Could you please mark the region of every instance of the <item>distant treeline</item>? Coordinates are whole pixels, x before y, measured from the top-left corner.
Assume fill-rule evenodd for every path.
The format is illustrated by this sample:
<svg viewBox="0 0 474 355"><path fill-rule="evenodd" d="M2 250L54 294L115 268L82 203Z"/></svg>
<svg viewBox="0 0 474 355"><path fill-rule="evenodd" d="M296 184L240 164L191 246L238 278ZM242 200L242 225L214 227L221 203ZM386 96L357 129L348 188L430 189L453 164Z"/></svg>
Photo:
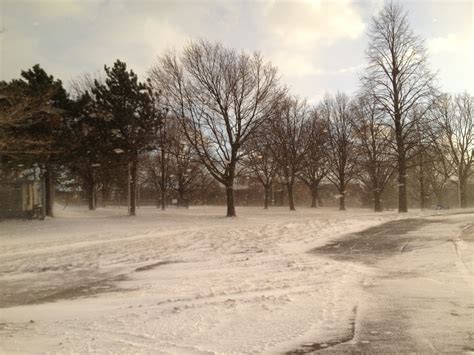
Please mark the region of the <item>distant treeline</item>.
<svg viewBox="0 0 474 355"><path fill-rule="evenodd" d="M262 203L265 209L274 204L287 204L291 210L295 210L295 192L303 200L302 186L307 189L307 202L316 207L325 201L332 204L337 200L340 210L346 209L346 195L352 204L372 205L376 212L390 207L406 213L409 199L422 208L451 205L465 207L472 203L471 179L474 147L473 97L467 94L448 95L435 86L435 75L428 68L426 51L423 40L412 32L405 13L398 4L389 2L371 22L367 51L368 65L361 75L361 89L351 96L342 93L328 94L315 106L293 95L280 79L277 68L257 53L242 52L203 40L190 43L179 52L168 52L160 56L144 82L120 60L104 68L104 75L82 75L73 80L68 92L61 81L48 74L38 65L22 72L19 79L0 83L0 132L1 182L13 181L38 171L45 182L46 212L52 217L55 191L65 203L86 196L90 210L105 204L128 204L130 215L135 215L137 204L155 203L164 209L169 202L186 207L189 203L217 203L226 200L228 216L235 216L235 205Z"/></svg>

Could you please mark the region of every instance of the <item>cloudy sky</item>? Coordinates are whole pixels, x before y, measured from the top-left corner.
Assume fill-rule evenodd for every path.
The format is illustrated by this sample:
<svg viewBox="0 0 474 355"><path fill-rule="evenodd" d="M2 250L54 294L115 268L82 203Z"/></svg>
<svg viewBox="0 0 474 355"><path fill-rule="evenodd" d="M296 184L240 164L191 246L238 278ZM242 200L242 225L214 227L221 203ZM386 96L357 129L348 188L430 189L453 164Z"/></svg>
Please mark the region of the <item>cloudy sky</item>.
<svg viewBox="0 0 474 355"><path fill-rule="evenodd" d="M189 41L196 38L205 38L234 48L262 52L267 60L279 67L283 82L291 87L293 93L317 102L326 92L342 91L350 93L357 89L358 76L365 64L364 51L367 45L367 30L372 17L383 5L383 0L285 0L249 0L243 1L191 0L183 1L159 0L0 0L0 42L0 79L7 80L19 76L21 70L39 63L50 73L67 83L78 74L97 72L118 58L125 60L143 79L149 67L154 64L158 55L168 48L180 49ZM439 87L448 92L474 91L473 65L474 49L474 8L472 0L432 0L402 1L402 5L408 11L413 30L426 40L432 69L439 72Z"/></svg>

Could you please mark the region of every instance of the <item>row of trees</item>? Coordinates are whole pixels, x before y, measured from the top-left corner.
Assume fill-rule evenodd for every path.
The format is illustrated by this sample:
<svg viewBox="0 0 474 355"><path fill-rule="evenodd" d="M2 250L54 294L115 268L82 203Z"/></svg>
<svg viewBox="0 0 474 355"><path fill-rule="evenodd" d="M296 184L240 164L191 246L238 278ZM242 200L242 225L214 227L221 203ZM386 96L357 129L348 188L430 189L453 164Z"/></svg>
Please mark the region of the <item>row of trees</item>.
<svg viewBox="0 0 474 355"><path fill-rule="evenodd" d="M452 96L440 93L434 85L434 75L429 71L423 41L414 35L400 6L390 2L374 19L369 34L368 65L361 80L361 90L352 97L340 93L326 96L316 107L293 95L280 81L277 70L258 53L248 54L205 41L192 42L181 52L166 52L149 71L149 77L144 83L120 60L111 67L105 66L105 79L83 76L74 81L70 95L65 91L61 82L46 74L39 66L22 73L22 79L0 84L0 150L7 163L35 164L43 169L46 178L48 214L52 215L54 179L72 183L79 182L88 193L89 208L95 209L98 190L102 192L103 200L114 191L127 189L130 215L136 214L137 190L139 186L150 186L161 193L161 206L165 209L167 190L176 190L180 200L184 201L196 190L205 190L215 181L226 189L227 216L235 216L234 187L236 178L244 174L256 176L265 190L264 207L268 208L271 185L277 181L286 186L290 209L294 211L293 186L298 179L310 189L314 208L318 205L320 183L331 182L339 192L340 209L344 211L346 190L351 183L363 186L373 197L375 211L382 211L381 197L387 185L397 178L400 212L407 212L407 177L409 171L415 172L420 201L424 201L428 187L441 195L448 181L455 181L459 186L461 206L466 207L466 185L472 170L474 133L472 112L473 98L467 94Z"/></svg>

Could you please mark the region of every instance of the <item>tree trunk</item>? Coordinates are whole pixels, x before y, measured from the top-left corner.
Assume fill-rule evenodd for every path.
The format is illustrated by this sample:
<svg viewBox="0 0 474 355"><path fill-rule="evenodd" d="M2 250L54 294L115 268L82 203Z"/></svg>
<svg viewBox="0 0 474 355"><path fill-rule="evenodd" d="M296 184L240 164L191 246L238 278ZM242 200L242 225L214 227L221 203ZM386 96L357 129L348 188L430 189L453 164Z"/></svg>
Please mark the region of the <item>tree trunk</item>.
<svg viewBox="0 0 474 355"><path fill-rule="evenodd" d="M339 189L338 187L340 197L339 198L339 209L340 211L344 211L346 210L345 205L345 190L344 181L344 177L343 175L341 179L339 182Z"/></svg>
<svg viewBox="0 0 474 355"><path fill-rule="evenodd" d="M392 62L393 67L391 79L393 92L393 117L394 121L397 150L398 160L398 173L399 199L398 212L403 213L408 211L407 202L407 196L406 175L407 171L406 166L406 156L404 134L404 129L402 123L402 114L400 106L401 97L399 84L399 68L396 60L394 48L391 48Z"/></svg>
<svg viewBox="0 0 474 355"><path fill-rule="evenodd" d="M401 125L400 120L401 120L400 115L396 113L395 116L396 137L398 160L398 193L398 212L403 213L408 211L407 204L407 185L406 187L407 178L406 159L404 142L402 134L403 134Z"/></svg>
<svg viewBox="0 0 474 355"><path fill-rule="evenodd" d="M129 215L131 216L135 216L136 214L136 202L137 180L137 168L138 162L136 158L130 163L129 164L130 169L129 172Z"/></svg>
<svg viewBox="0 0 474 355"><path fill-rule="evenodd" d="M179 192L180 203L181 207L189 208L190 200L188 196L188 191L183 188L184 189L180 189Z"/></svg>
<svg viewBox="0 0 474 355"><path fill-rule="evenodd" d="M163 125L163 136L160 148L161 154L160 168L161 178L161 187L160 185L161 193L161 210L165 211L166 207L166 198L167 172L168 168L167 170L166 161L165 163L166 157L165 150L164 146L166 138L166 125Z"/></svg>
<svg viewBox="0 0 474 355"><path fill-rule="evenodd" d="M270 191L271 195L271 206L274 207L275 205L275 187L273 183L272 183L270 187L271 193Z"/></svg>
<svg viewBox="0 0 474 355"><path fill-rule="evenodd" d="M205 205L207 201L206 200L206 190L203 185L202 187L201 185L200 189L201 201L201 205Z"/></svg>
<svg viewBox="0 0 474 355"><path fill-rule="evenodd" d="M88 204L89 211L90 210L95 210L96 206L95 199L95 191L94 184L93 182L89 182L87 185Z"/></svg>
<svg viewBox="0 0 474 355"><path fill-rule="evenodd" d="M228 169L226 178L225 182L226 190L227 216L228 217L234 217L236 216L234 196L234 192L233 188L235 175L236 153L234 152L232 156L230 164L228 165Z"/></svg>
<svg viewBox="0 0 474 355"><path fill-rule="evenodd" d="M265 190L264 203L264 209L268 209L269 205L270 195L270 185L266 185L265 187L264 185Z"/></svg>
<svg viewBox="0 0 474 355"><path fill-rule="evenodd" d="M54 190L53 175L52 168L49 162L45 166L45 210L46 216L53 217L54 217L53 204L54 206Z"/></svg>
<svg viewBox="0 0 474 355"><path fill-rule="evenodd" d="M444 205L444 198L443 193L439 193L441 192L435 190L436 204L439 205Z"/></svg>
<svg viewBox="0 0 474 355"><path fill-rule="evenodd" d="M229 181L228 186L226 186L226 192L227 212L227 217L235 217L236 215L235 209L234 198L233 181L231 184Z"/></svg>
<svg viewBox="0 0 474 355"><path fill-rule="evenodd" d="M426 197L424 179L422 175L420 178L420 206L421 210L424 210L426 207Z"/></svg>
<svg viewBox="0 0 474 355"><path fill-rule="evenodd" d="M394 83L395 96L394 94L394 115L395 131L397 148L398 162L398 182L399 192L398 197L399 201L398 206L398 212L403 213L408 211L407 202L407 187L406 185L407 179L406 156L404 139L403 134L403 128L401 122L402 117L400 112L399 103L398 89Z"/></svg>
<svg viewBox="0 0 474 355"><path fill-rule="evenodd" d="M398 176L399 196L399 202L398 211L399 213L403 213L408 211L407 204L407 185L406 187L407 178L406 173L407 175L406 163L404 155L403 157L399 157L398 166L399 178Z"/></svg>
<svg viewBox="0 0 474 355"><path fill-rule="evenodd" d="M186 196L185 190L183 186L184 185L180 183L177 192L178 190L178 207L184 207L188 208L189 206L185 196Z"/></svg>
<svg viewBox="0 0 474 355"><path fill-rule="evenodd" d="M426 206L426 197L425 186L424 167L423 155L424 154L420 153L419 161L420 169L419 177L420 191L420 206L421 210L424 210Z"/></svg>
<svg viewBox="0 0 474 355"><path fill-rule="evenodd" d="M185 193L184 188L180 186L178 189L178 196L179 200L184 200L185 198Z"/></svg>
<svg viewBox="0 0 474 355"><path fill-rule="evenodd" d="M161 192L161 210L165 210L166 208L166 190L162 185Z"/></svg>
<svg viewBox="0 0 474 355"><path fill-rule="evenodd" d="M87 190L88 206L89 210L95 210L96 206L95 191L95 185L93 168L89 166L87 174L86 189Z"/></svg>
<svg viewBox="0 0 474 355"><path fill-rule="evenodd" d="M463 208L467 208L467 178L461 177L459 180L459 191L460 207Z"/></svg>
<svg viewBox="0 0 474 355"><path fill-rule="evenodd" d="M288 194L289 208L291 211L295 211L294 197L293 194L293 184L291 183L287 183L287 190Z"/></svg>
<svg viewBox="0 0 474 355"><path fill-rule="evenodd" d="M316 187L312 187L311 190L311 208L317 208L320 200L318 192L318 188Z"/></svg>
<svg viewBox="0 0 474 355"><path fill-rule="evenodd" d="M339 202L339 209L340 211L344 211L346 210L345 205L345 195L344 193L340 193Z"/></svg>
<svg viewBox="0 0 474 355"><path fill-rule="evenodd" d="M107 201L109 198L109 188L104 184L102 187L102 207L106 207L107 205Z"/></svg>
<svg viewBox="0 0 474 355"><path fill-rule="evenodd" d="M381 195L380 190L379 192L378 190L373 192L374 200L374 211L377 212L382 212Z"/></svg>

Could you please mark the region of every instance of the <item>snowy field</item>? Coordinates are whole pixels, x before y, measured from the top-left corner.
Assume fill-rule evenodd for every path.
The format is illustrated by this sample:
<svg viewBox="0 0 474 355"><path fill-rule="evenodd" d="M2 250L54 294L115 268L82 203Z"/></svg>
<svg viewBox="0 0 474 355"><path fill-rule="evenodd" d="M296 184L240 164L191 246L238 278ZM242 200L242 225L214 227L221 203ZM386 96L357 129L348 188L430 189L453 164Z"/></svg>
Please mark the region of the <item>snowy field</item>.
<svg viewBox="0 0 474 355"><path fill-rule="evenodd" d="M140 208L137 217L127 217L124 209L101 209L91 213L84 209L56 207L57 218L40 221L0 221L0 353L56 352L61 353L250 353L272 353L292 350L307 342L325 342L351 327L351 318L363 288L373 271L368 265L336 260L307 251L331 242L347 233L361 230L395 219L435 214L434 210L400 215L393 211L377 214L364 210L337 211L333 209L301 209L292 213L285 209L237 208L238 218L224 218L225 207L196 207L185 210L170 209L164 212L151 208Z"/></svg>

